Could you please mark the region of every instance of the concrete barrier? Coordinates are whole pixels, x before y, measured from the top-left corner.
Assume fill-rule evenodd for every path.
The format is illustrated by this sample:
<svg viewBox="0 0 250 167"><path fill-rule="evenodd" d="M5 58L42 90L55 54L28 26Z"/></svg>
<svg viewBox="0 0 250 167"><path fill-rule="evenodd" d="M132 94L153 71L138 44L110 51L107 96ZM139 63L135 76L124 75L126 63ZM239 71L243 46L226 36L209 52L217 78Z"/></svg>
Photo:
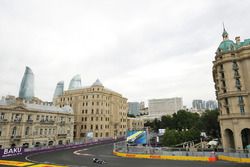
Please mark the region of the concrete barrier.
<svg viewBox="0 0 250 167"><path fill-rule="evenodd" d="M250 163L250 158L242 158L227 156L223 155L219 155L218 158L220 160L229 161L239 163Z"/></svg>
<svg viewBox="0 0 250 167"><path fill-rule="evenodd" d="M154 159L171 160L177 160L194 161L209 161L209 157L192 156L173 156L159 155L143 154L132 154L117 152L114 151L113 154L117 156L131 158L137 158L150 159Z"/></svg>

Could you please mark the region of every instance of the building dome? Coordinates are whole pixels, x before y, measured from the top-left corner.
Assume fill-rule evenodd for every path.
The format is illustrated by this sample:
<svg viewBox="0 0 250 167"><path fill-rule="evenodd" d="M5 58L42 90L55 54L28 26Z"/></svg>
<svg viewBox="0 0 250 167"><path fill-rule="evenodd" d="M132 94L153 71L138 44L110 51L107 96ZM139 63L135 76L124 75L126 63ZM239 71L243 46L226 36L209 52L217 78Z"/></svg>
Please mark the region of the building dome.
<svg viewBox="0 0 250 167"><path fill-rule="evenodd" d="M91 85L94 86L102 86L103 88L103 86L99 79L98 79Z"/></svg>
<svg viewBox="0 0 250 167"><path fill-rule="evenodd" d="M227 39L227 40L222 41L219 46L218 49L219 52L224 52L231 51L235 50L236 46L236 44L231 40Z"/></svg>

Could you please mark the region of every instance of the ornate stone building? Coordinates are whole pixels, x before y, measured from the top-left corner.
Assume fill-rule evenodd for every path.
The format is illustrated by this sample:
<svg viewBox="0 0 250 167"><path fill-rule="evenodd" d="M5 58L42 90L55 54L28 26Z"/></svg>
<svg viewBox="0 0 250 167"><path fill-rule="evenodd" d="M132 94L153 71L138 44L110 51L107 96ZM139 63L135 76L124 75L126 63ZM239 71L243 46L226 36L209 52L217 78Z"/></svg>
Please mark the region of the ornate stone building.
<svg viewBox="0 0 250 167"><path fill-rule="evenodd" d="M130 130L140 130L144 129L144 120L140 117L134 118L128 117L127 122L127 129Z"/></svg>
<svg viewBox="0 0 250 167"><path fill-rule="evenodd" d="M74 137L76 141L84 141L90 138L94 140L96 139L121 137L126 135L127 125L127 114L128 110L127 99L120 94L116 92L110 90L104 87L99 80L97 80L92 86L86 87L77 88L64 91L63 95L57 97L54 101L55 105L62 107L65 105L70 105L73 109L75 117L74 128Z"/></svg>
<svg viewBox="0 0 250 167"><path fill-rule="evenodd" d="M225 151L231 151L235 149L245 149L250 143L250 38L240 42L240 37L236 37L234 42L228 38L228 34L224 28L223 35L223 40L220 44L217 50L215 58L213 62L213 77L215 84L216 94L219 105L219 109L220 113L219 119L221 130L222 140L223 146Z"/></svg>
<svg viewBox="0 0 250 167"><path fill-rule="evenodd" d="M60 108L59 107L51 106L51 104L39 102L41 104L38 104L34 101L26 101L20 98L16 98L13 96L9 96L0 100L0 148L19 147L35 147L55 145L66 144L73 142L73 128L74 118L72 109L68 106Z"/></svg>

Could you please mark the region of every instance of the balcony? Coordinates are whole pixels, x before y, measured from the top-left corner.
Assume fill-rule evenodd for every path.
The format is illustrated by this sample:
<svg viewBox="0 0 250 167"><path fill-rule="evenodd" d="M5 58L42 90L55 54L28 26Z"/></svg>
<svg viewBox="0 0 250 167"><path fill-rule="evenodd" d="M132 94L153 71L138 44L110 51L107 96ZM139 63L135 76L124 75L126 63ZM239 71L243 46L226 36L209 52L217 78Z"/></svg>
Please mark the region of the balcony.
<svg viewBox="0 0 250 167"><path fill-rule="evenodd" d="M238 70L240 68L236 65L233 65L233 70Z"/></svg>
<svg viewBox="0 0 250 167"><path fill-rule="evenodd" d="M234 78L237 79L241 78L240 77L240 75L238 74L234 74Z"/></svg>
<svg viewBox="0 0 250 167"><path fill-rule="evenodd" d="M239 101L238 104L238 106L244 106L245 105L243 101Z"/></svg>
<svg viewBox="0 0 250 167"><path fill-rule="evenodd" d="M221 81L225 81L225 78L221 77L223 78L220 78Z"/></svg>
<svg viewBox="0 0 250 167"><path fill-rule="evenodd" d="M224 73L224 69L219 69L220 74L221 73Z"/></svg>
<svg viewBox="0 0 250 167"><path fill-rule="evenodd" d="M0 119L0 124L4 124L8 123L8 120L6 119Z"/></svg>
<svg viewBox="0 0 250 167"><path fill-rule="evenodd" d="M58 134L58 136L57 134L58 138L66 138L67 136L67 134Z"/></svg>
<svg viewBox="0 0 250 167"><path fill-rule="evenodd" d="M63 125L65 125L65 121L61 121L59 124L62 126Z"/></svg>
<svg viewBox="0 0 250 167"><path fill-rule="evenodd" d="M219 116L219 120L232 119L244 119L242 118L247 119L245 118L249 119L250 119L250 113L231 113L227 114L224 114Z"/></svg>
<svg viewBox="0 0 250 167"><path fill-rule="evenodd" d="M28 124L32 124L33 122L33 120L28 120L26 121Z"/></svg>
<svg viewBox="0 0 250 167"><path fill-rule="evenodd" d="M56 122L52 120L41 120L40 123L43 124L54 124Z"/></svg>
<svg viewBox="0 0 250 167"><path fill-rule="evenodd" d="M21 136L18 136L14 135L12 136L11 137L11 141L20 141L21 140Z"/></svg>
<svg viewBox="0 0 250 167"><path fill-rule="evenodd" d="M12 120L13 122L18 124L19 122L20 124L21 120L20 118L15 118L17 119Z"/></svg>

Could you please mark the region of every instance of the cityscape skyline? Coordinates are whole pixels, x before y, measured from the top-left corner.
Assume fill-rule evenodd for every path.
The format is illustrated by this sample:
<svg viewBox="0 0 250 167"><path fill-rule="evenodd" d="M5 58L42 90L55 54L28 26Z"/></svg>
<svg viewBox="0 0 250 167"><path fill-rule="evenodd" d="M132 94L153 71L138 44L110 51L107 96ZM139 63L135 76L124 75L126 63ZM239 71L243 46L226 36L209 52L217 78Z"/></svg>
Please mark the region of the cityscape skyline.
<svg viewBox="0 0 250 167"><path fill-rule="evenodd" d="M247 7L250 2L243 0L244 6L234 1L209 1L201 2L197 1L165 2L145 1L133 1L121 2L113 1L109 3L100 1L86 2L77 1L69 3L69 1L50 1L38 2L0 1L0 8L0 36L0 64L2 68L0 72L0 96L5 96L9 94L17 96L19 87L25 66L29 66L36 75L35 96L48 101L52 101L54 91L58 82L63 80L67 89L70 79L77 74L81 74L82 86L91 85L98 77L105 86L123 94L130 101L146 101L153 98L161 98L182 97L184 105L192 106L192 99L215 100L215 91L212 76L212 60L221 40L222 24L224 20L226 28L232 39L239 34L243 39L249 36L248 30L249 24L247 20L250 15Z"/></svg>

